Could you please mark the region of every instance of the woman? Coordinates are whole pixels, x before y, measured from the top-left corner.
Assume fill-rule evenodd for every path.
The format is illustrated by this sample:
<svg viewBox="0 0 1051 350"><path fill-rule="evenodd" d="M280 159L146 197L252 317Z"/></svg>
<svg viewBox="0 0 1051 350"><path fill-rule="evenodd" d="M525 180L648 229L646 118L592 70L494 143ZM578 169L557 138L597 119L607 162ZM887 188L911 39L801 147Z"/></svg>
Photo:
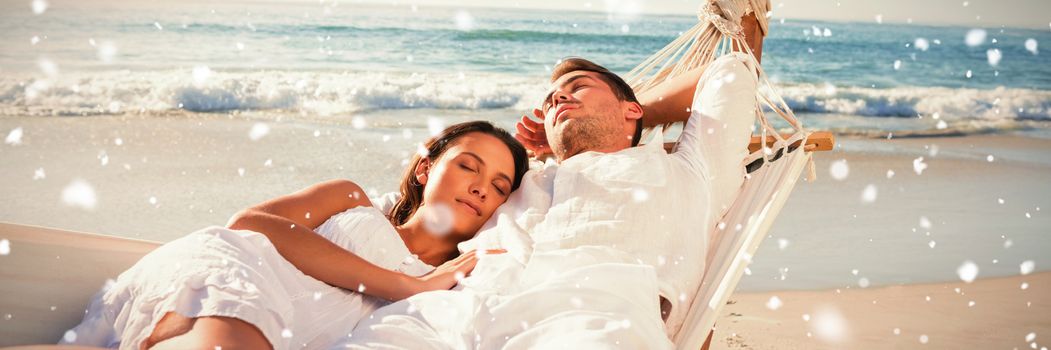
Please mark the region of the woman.
<svg viewBox="0 0 1051 350"><path fill-rule="evenodd" d="M95 297L82 323L66 334L70 343L129 349L251 349L320 348L347 334L359 320L387 300L399 300L420 292L452 288L459 276L472 270L478 257L472 252L460 255L455 245L474 236L499 205L517 188L528 166L526 151L511 135L487 122L475 121L451 126L425 144L427 154L416 154L401 183L401 197L388 218L375 208L358 185L346 180L329 181L256 205L235 215L226 228L210 227L170 242L147 255Z"/></svg>

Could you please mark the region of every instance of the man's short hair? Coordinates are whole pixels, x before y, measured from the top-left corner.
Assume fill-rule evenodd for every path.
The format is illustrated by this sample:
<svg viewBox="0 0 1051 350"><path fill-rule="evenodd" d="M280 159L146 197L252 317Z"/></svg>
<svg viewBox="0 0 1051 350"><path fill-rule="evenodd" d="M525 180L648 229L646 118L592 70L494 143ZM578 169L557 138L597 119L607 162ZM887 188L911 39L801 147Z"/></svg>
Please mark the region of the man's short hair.
<svg viewBox="0 0 1051 350"><path fill-rule="evenodd" d="M588 60L577 57L570 57L564 59L552 69L551 83L555 81L564 75L574 71L585 71L597 73L600 78L611 88L618 100L639 103L639 102L631 86L619 76L602 66ZM643 127L641 117L636 121L636 128L632 140L633 147L639 144Z"/></svg>

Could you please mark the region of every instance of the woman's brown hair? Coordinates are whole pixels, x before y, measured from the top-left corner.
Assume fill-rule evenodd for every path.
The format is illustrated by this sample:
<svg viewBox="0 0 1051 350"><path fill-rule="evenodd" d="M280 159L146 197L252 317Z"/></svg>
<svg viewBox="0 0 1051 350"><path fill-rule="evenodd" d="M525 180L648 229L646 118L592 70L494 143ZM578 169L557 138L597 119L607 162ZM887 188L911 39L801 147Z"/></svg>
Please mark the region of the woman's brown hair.
<svg viewBox="0 0 1051 350"><path fill-rule="evenodd" d="M407 169L400 186L401 197L394 205L389 215L390 222L395 226L404 224L417 210L422 205L424 185L419 183L415 175L415 170L424 159L435 160L442 155L453 141L466 134L474 132L478 132L493 136L502 141L508 148L512 154L515 166L513 182L511 188L512 192L518 188L525 173L528 169L528 156L525 149L513 136L503 129L497 127L486 121L472 121L453 125L446 128L438 135L426 141L423 145L426 149L427 155L415 154Z"/></svg>

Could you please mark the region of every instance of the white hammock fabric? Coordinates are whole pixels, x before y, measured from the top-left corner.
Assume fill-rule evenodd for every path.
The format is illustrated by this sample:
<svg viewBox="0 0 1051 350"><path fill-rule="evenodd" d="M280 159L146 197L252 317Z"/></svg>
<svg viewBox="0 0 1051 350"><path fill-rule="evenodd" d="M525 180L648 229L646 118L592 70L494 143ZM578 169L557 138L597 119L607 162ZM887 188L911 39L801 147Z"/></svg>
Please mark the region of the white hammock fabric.
<svg viewBox="0 0 1051 350"><path fill-rule="evenodd" d="M755 113L759 124L758 133L762 138L772 137L775 141L769 148L765 147L749 155L742 166L762 164L756 169L751 167L738 197L716 227L710 228L707 267L699 288L690 304L684 323L672 339L678 349L698 349L702 346L718 315L732 293L756 250L782 208L804 169L809 164L809 179L815 177L811 155L803 150L808 135L782 98L776 94L744 40L740 19L751 12L757 15L762 32L766 33L768 23L765 15L770 9L768 0L713 0L702 5L698 13L699 23L627 74L626 79L639 94L663 82L693 69L709 64L719 57L735 51L747 53L759 74ZM785 138L769 124L764 108L788 122L794 132ZM642 139L647 141L652 130L648 130Z"/></svg>

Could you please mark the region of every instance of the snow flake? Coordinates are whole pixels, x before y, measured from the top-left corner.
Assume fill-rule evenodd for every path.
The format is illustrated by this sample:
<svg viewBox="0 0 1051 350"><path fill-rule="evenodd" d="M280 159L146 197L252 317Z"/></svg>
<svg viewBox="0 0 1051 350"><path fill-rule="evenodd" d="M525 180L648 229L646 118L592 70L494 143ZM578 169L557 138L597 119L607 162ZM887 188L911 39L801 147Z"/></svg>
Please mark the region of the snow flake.
<svg viewBox="0 0 1051 350"><path fill-rule="evenodd" d="M893 63L893 69L896 70L900 70L902 64L901 60L895 60Z"/></svg>
<svg viewBox="0 0 1051 350"><path fill-rule="evenodd" d="M870 285L870 281L867 278L863 277L858 280L858 285L862 288L866 288Z"/></svg>
<svg viewBox="0 0 1051 350"><path fill-rule="evenodd" d="M61 197L64 204L87 210L93 210L97 203L96 193L93 187L88 183L81 179L75 179L63 189Z"/></svg>
<svg viewBox="0 0 1051 350"><path fill-rule="evenodd" d="M450 207L444 204L439 203L433 205L425 206L420 208L425 227L432 235L439 236L443 236L449 233L452 228L454 220L453 211ZM463 204L456 204L461 206Z"/></svg>
<svg viewBox="0 0 1051 350"><path fill-rule="evenodd" d="M1032 38L1030 38L1026 40L1024 45L1026 50L1030 52L1031 54L1036 55L1038 54L1038 41Z"/></svg>
<svg viewBox="0 0 1051 350"><path fill-rule="evenodd" d="M987 56L987 60L990 66L996 67L1002 59L1002 52L998 49L990 49L986 51Z"/></svg>
<svg viewBox="0 0 1051 350"><path fill-rule="evenodd" d="M838 310L828 306L825 306L815 312L812 318L811 326L813 334L823 341L830 343L839 343L845 341L849 335L846 320Z"/></svg>
<svg viewBox="0 0 1051 350"><path fill-rule="evenodd" d="M862 191L861 199L863 203L871 203L875 201L878 193L877 188L874 184L870 184Z"/></svg>
<svg viewBox="0 0 1051 350"><path fill-rule="evenodd" d="M1031 273L1032 273L1035 268L1035 264L1033 260L1026 260L1020 264L1020 273L1023 275L1027 275Z"/></svg>
<svg viewBox="0 0 1051 350"><path fill-rule="evenodd" d="M71 330L67 330L64 334L62 340L67 343L71 343L75 342L77 338L77 334L75 331Z"/></svg>
<svg viewBox="0 0 1051 350"><path fill-rule="evenodd" d="M926 344L929 342L929 338L926 334L922 334L919 338L919 342L922 344Z"/></svg>
<svg viewBox="0 0 1051 350"><path fill-rule="evenodd" d="M363 117L357 116L356 116L352 118L351 124L354 129L358 129L359 130L365 128L367 125L366 121Z"/></svg>
<svg viewBox="0 0 1051 350"><path fill-rule="evenodd" d="M966 33L965 39L965 43L967 46L974 47L984 44L987 34L986 30L980 29L972 29Z"/></svg>
<svg viewBox="0 0 1051 350"><path fill-rule="evenodd" d="M642 188L635 188L632 192L632 197L635 202L644 202L648 200L650 196L648 191L646 189Z"/></svg>
<svg viewBox="0 0 1051 350"><path fill-rule="evenodd" d="M293 336L293 332L289 329L286 328L282 330L281 335L284 338L292 338Z"/></svg>
<svg viewBox="0 0 1051 350"><path fill-rule="evenodd" d="M845 159L840 159L832 163L829 168L830 174L835 180L842 180L846 179L849 174L849 167Z"/></svg>
<svg viewBox="0 0 1051 350"><path fill-rule="evenodd" d="M195 66L192 71L192 78L195 85L201 85L205 83L211 76L213 72L209 67L205 66Z"/></svg>
<svg viewBox="0 0 1051 350"><path fill-rule="evenodd" d="M474 25L474 20L470 13L466 11L458 11L455 16L454 20L457 28L462 31L469 31L473 29Z"/></svg>
<svg viewBox="0 0 1051 350"><path fill-rule="evenodd" d="M996 158L992 155L987 155L986 160L989 162L993 162L995 159Z"/></svg>
<svg viewBox="0 0 1051 350"><path fill-rule="evenodd" d="M786 239L782 238L779 238L777 241L779 251L780 250L784 250L790 243L790 241Z"/></svg>
<svg viewBox="0 0 1051 350"><path fill-rule="evenodd" d="M445 123L441 118L435 117L429 117L427 122L428 124L428 130L432 136L436 136L442 132L445 128Z"/></svg>
<svg viewBox="0 0 1051 350"><path fill-rule="evenodd" d="M931 228L931 224L930 220L926 217L925 216L921 216L919 220L919 226L925 229L929 229Z"/></svg>
<svg viewBox="0 0 1051 350"><path fill-rule="evenodd" d="M45 0L33 0L31 4L31 6L32 10L35 15L40 15L44 13L47 9L48 7L48 2ZM75 339L75 334L74 337Z"/></svg>
<svg viewBox="0 0 1051 350"><path fill-rule="evenodd" d="M771 310L776 310L780 308L783 304L783 303L780 298L776 296L773 296L766 302L765 307Z"/></svg>
<svg viewBox="0 0 1051 350"><path fill-rule="evenodd" d="M0 239L0 256L5 256L9 255L11 251L9 239Z"/></svg>
<svg viewBox="0 0 1051 350"><path fill-rule="evenodd" d="M5 139L5 143L11 145L16 146L22 144L22 138L24 133L22 127L17 127L10 131Z"/></svg>
<svg viewBox="0 0 1051 350"><path fill-rule="evenodd" d="M270 130L270 128L267 124L263 123L255 123L252 127L249 133L249 137L252 141L256 141L260 139L268 134Z"/></svg>
<svg viewBox="0 0 1051 350"><path fill-rule="evenodd" d="M100 61L107 64L112 63L118 52L118 50L115 44L109 41L103 41L96 46L97 50L97 55Z"/></svg>
<svg viewBox="0 0 1051 350"><path fill-rule="evenodd" d="M33 176L33 180L37 180L44 179L47 177L43 168L39 168L37 169L36 169Z"/></svg>
<svg viewBox="0 0 1051 350"><path fill-rule="evenodd" d="M913 160L913 168L917 175L921 175L922 173L928 166L927 164L923 162L924 158L925 157L920 157Z"/></svg>
<svg viewBox="0 0 1051 350"><path fill-rule="evenodd" d="M973 261L967 260L957 269L957 273L960 279L967 283L972 283L977 276L979 271L978 267Z"/></svg>
<svg viewBox="0 0 1051 350"><path fill-rule="evenodd" d="M929 48L929 42L927 39L923 38L916 38L914 42L914 47L922 51L927 51Z"/></svg>

